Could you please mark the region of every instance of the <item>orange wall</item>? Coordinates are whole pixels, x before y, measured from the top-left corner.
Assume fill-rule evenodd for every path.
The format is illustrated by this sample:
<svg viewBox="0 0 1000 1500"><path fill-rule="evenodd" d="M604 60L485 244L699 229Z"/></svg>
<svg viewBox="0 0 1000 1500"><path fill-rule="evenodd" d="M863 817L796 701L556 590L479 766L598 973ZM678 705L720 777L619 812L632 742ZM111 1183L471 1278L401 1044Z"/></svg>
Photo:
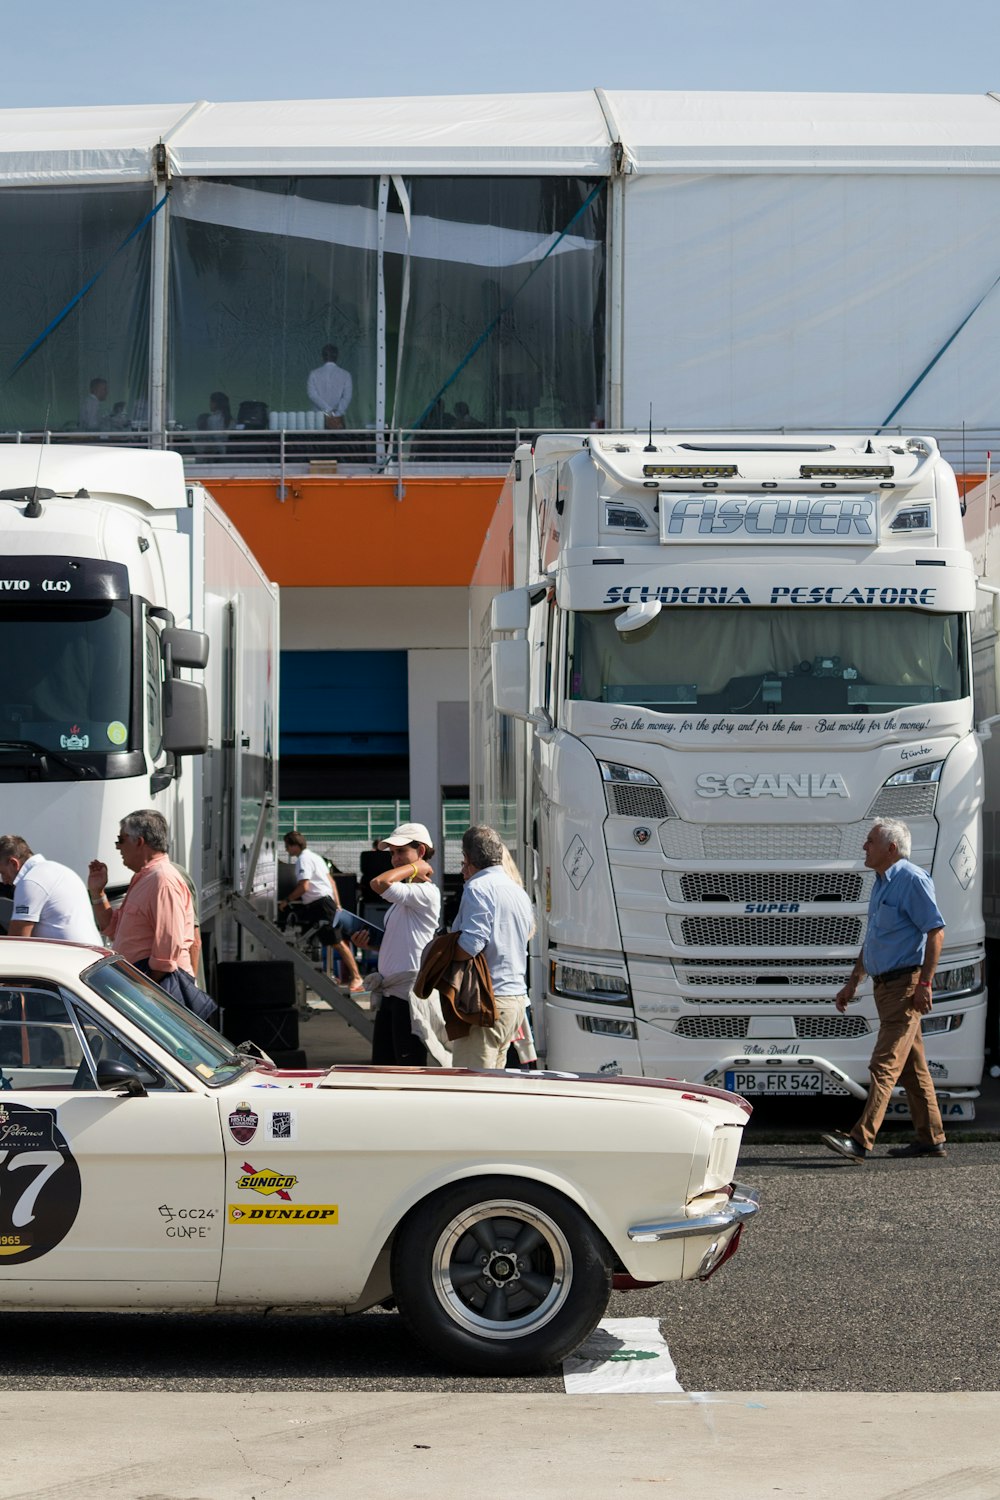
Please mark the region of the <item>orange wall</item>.
<svg viewBox="0 0 1000 1500"><path fill-rule="evenodd" d="M273 581L284 587L337 586L468 586L504 480L499 477L403 478L404 498L397 500L394 478L304 477L286 480L287 500L280 502L275 478L226 478L204 475L205 485L238 529Z"/></svg>

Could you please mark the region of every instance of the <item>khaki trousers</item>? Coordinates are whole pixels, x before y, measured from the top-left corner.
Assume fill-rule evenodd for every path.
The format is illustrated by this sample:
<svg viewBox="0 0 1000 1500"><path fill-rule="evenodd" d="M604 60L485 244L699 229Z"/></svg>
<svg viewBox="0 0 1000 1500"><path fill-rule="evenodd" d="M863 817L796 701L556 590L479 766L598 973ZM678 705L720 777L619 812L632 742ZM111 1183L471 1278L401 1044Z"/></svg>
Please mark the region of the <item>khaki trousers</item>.
<svg viewBox="0 0 1000 1500"><path fill-rule="evenodd" d="M943 1143L945 1139L943 1124L925 1054L920 1024L922 1014L913 1007L913 996L919 972L916 968L910 975L884 983L876 982L873 995L881 1024L869 1066L870 1076L869 1093L865 1108L850 1134L861 1145L870 1151L883 1121L893 1088L900 1082L905 1090L916 1135L925 1144Z"/></svg>
<svg viewBox="0 0 1000 1500"><path fill-rule="evenodd" d="M468 1036L455 1039L452 1043L452 1066L463 1068L496 1070L505 1068L507 1049L525 1017L527 997L504 997L495 998L496 1022L492 1027L472 1027Z"/></svg>

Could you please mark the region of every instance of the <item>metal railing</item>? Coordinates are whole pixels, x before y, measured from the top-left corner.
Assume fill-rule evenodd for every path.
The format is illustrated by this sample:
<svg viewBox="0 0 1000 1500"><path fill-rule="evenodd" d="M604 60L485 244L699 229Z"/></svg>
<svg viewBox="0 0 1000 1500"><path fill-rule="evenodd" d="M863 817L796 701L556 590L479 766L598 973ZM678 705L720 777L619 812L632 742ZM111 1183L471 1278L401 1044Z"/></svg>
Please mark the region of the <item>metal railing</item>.
<svg viewBox="0 0 1000 1500"><path fill-rule="evenodd" d="M274 473L283 466L300 474L331 468L393 474L405 465L497 468L506 466L518 444L533 440L541 432L580 433L581 426L564 428L535 423L525 427L347 428L332 433L311 427L232 428L220 433L172 426L162 433L136 429L105 432L26 430L0 432L0 443L101 443L116 447L169 448L180 454L187 465L218 470L227 464L242 471L249 465ZM860 422L833 428L819 422L811 427L684 427L683 432L707 437L736 430L757 437L793 437L798 433L823 431L831 436L935 437L947 462L964 473L984 469L987 450L1000 451L1000 425L935 427L934 423L900 424L879 428L878 424ZM645 434L646 428L616 428L627 435Z"/></svg>
<svg viewBox="0 0 1000 1500"><path fill-rule="evenodd" d="M372 849L374 841L384 837L400 824L410 820L410 803L404 799L370 802L328 802L292 801L279 803L279 830L282 835L294 826L304 834L310 846L329 859L344 873L359 873L361 852ZM444 836L443 863L438 866L445 874L458 873L461 863L460 837L469 824L469 805L467 801L448 799L441 804Z"/></svg>

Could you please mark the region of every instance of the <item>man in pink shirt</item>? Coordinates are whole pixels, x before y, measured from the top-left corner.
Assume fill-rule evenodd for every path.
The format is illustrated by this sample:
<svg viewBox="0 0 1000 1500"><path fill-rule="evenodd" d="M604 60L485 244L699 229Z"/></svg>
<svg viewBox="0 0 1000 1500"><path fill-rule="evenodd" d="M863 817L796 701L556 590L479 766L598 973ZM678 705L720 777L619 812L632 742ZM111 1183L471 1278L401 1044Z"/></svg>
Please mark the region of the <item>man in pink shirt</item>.
<svg viewBox="0 0 1000 1500"><path fill-rule="evenodd" d="M156 810L139 810L122 820L116 842L122 861L134 874L119 908L113 910L106 895L108 866L93 859L88 868L87 884L97 926L119 954L161 984L166 992L208 1020L215 1014L215 1004L194 984L192 950L195 940L194 906L188 885L168 857L169 829L165 818Z"/></svg>

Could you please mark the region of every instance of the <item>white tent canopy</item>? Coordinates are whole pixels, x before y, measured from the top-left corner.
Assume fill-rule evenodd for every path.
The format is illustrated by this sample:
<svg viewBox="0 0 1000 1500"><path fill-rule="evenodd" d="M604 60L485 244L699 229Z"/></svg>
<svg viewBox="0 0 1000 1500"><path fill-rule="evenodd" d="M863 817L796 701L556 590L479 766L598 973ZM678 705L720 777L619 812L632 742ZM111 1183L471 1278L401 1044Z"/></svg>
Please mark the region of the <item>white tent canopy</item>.
<svg viewBox="0 0 1000 1500"><path fill-rule="evenodd" d="M1000 172L1000 102L992 95L686 93L600 90L592 92L250 102L0 110L0 185L127 180L151 175L153 147L164 142L174 176L414 174L609 176L614 168L614 143L622 142L628 164L640 173L719 172Z"/></svg>
<svg viewBox="0 0 1000 1500"><path fill-rule="evenodd" d="M176 188L169 212L184 218L364 248L377 239L380 255L406 246L411 256L489 268L538 263L553 241L521 230L486 234L480 225L418 217L403 228L394 210L339 208L204 179L317 176L395 178L403 203L412 177L565 177L610 179L608 257L607 407L609 420L641 425L653 400L655 420L674 426L876 426L888 418L931 428L999 425L994 376L1000 319L1000 95L688 93L596 90L568 93L0 110L0 188L150 183L162 157ZM557 245L560 259L589 242L568 237Z"/></svg>

